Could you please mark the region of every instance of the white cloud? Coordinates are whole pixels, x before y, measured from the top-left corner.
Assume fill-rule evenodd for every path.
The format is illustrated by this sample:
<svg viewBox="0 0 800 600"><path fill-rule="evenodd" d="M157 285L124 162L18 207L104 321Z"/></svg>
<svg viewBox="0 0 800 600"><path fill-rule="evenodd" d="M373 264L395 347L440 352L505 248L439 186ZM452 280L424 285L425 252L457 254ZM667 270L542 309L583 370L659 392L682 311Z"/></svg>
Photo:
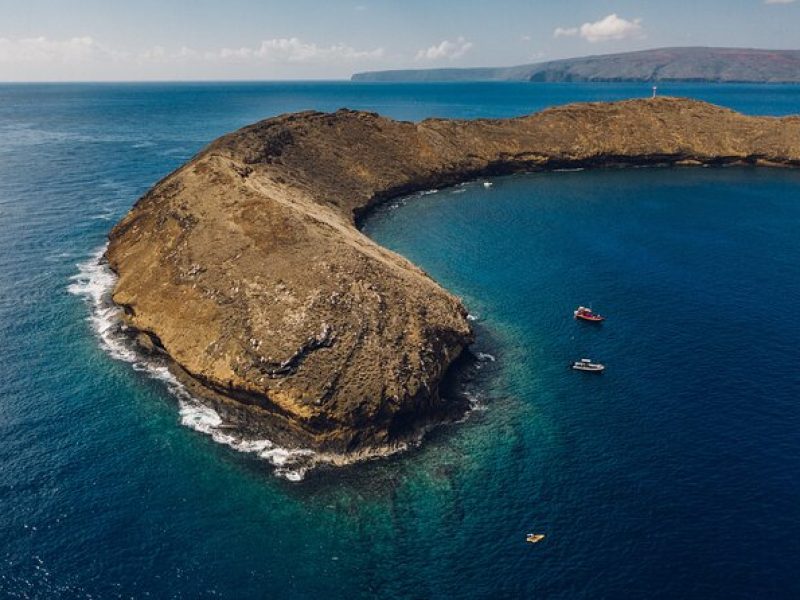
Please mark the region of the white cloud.
<svg viewBox="0 0 800 600"><path fill-rule="evenodd" d="M795 2L795 0L764 0L764 4L770 5L779 4L789 4Z"/></svg>
<svg viewBox="0 0 800 600"><path fill-rule="evenodd" d="M206 52L204 56L211 60L233 60L246 61L250 60L277 63L321 63L337 61L351 62L365 60L371 60L381 58L384 53L383 47L371 50L359 50L344 44L336 44L329 46L320 46L314 43L306 43L295 37L264 40L256 47L224 48L217 51Z"/></svg>
<svg viewBox="0 0 800 600"><path fill-rule="evenodd" d="M150 48L139 54L138 58L143 61L150 61L159 62L166 61L169 57L166 49L162 46L155 46Z"/></svg>
<svg viewBox="0 0 800 600"><path fill-rule="evenodd" d="M554 37L565 37L578 35L579 31L579 27L575 27L567 28L557 27L554 31Z"/></svg>
<svg viewBox="0 0 800 600"><path fill-rule="evenodd" d="M304 42L297 38L280 38L265 40L255 47L225 48L215 50L199 51L184 46L175 51L159 45L137 52L121 51L105 47L88 36L56 40L43 37L15 39L0 38L0 63L11 65L76 65L92 63L130 62L139 65L181 63L189 61L213 62L228 61L286 64L306 63L313 64L366 61L381 58L384 53L384 49L359 50L344 44L325 46Z"/></svg>
<svg viewBox="0 0 800 600"><path fill-rule="evenodd" d="M586 22L579 27L571 27L567 28L559 27L554 30L554 37L562 37L579 36L592 43L614 40L619 40L644 37L641 19L627 20L615 14L611 14L593 23Z"/></svg>
<svg viewBox="0 0 800 600"><path fill-rule="evenodd" d="M139 64L156 63L164 64L177 63L200 58L201 54L194 50L184 46L175 51L171 51L164 47L160 46L154 46L141 52L135 56L136 60ZM127 57L128 53L120 53Z"/></svg>
<svg viewBox="0 0 800 600"><path fill-rule="evenodd" d="M90 36L72 38L65 40L53 40L43 37L15 39L0 38L0 62L7 63L73 63L86 61L103 52Z"/></svg>
<svg viewBox="0 0 800 600"><path fill-rule="evenodd" d="M459 37L454 41L445 40L438 44L425 49L420 49L415 56L415 60L419 61L426 60L438 60L445 59L454 60L462 57L473 47L472 43L468 41L463 37Z"/></svg>

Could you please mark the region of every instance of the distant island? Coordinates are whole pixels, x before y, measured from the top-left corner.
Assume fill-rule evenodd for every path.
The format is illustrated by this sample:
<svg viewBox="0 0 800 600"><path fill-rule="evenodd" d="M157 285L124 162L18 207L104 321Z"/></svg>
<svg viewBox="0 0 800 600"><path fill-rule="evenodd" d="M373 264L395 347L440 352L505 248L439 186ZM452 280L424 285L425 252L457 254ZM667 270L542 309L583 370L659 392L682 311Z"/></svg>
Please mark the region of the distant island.
<svg viewBox="0 0 800 600"><path fill-rule="evenodd" d="M366 82L425 82L492 81L567 82L663 82L776 83L800 83L800 50L776 50L699 47L677 47L567 59L509 67L459 68L376 71L353 74L351 80Z"/></svg>
<svg viewBox="0 0 800 600"><path fill-rule="evenodd" d="M326 452L330 461L344 462L389 451L418 436L433 424L462 416L464 401L437 393L445 372L474 339L463 303L407 260L377 244L359 231L358 224L372 208L392 198L484 177L567 168L676 165L747 165L800 166L800 117L750 117L696 100L663 98L569 105L514 119L396 121L376 114L342 109L335 113L306 112L270 118L220 138L145 194L111 232L106 259L118 277L112 294L129 332L148 351L168 357L176 375L217 409L229 429L294 448L300 447Z"/></svg>

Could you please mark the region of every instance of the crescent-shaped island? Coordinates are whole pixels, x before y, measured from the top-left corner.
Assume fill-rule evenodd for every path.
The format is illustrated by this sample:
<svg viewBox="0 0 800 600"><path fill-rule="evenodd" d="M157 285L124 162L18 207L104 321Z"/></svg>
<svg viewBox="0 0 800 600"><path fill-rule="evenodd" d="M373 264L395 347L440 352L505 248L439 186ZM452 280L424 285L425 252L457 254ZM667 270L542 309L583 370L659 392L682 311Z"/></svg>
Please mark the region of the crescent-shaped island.
<svg viewBox="0 0 800 600"><path fill-rule="evenodd" d="M145 194L111 232L106 257L117 278L113 294L127 328L147 351L163 355L193 394L211 404L231 427L284 444L357 459L416 437L429 426L464 414L464 401L444 398L437 392L447 370L474 339L464 304L407 260L373 242L359 231L359 223L371 208L390 198L488 176L566 168L691 165L741 165L800 166L800 117L753 117L695 100L665 98L568 105L513 119L397 121L371 113L343 110L333 113L305 112L268 119L221 137Z"/></svg>

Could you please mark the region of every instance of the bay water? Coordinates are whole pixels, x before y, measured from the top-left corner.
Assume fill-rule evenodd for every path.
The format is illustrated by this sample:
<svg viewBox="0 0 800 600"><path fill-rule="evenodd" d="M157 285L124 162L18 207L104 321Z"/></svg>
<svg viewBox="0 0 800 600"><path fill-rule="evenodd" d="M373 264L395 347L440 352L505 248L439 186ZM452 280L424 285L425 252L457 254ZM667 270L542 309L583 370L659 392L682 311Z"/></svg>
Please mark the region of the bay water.
<svg viewBox="0 0 800 600"><path fill-rule="evenodd" d="M125 348L109 346L95 300L109 282L94 266L109 229L150 186L219 135L264 117L295 110L367 109L400 119L509 117L572 101L612 100L649 95L649 87L635 84L361 84L338 82L262 83L0 85L0 539L0 595L27 598L308 598L312 597L465 598L791 598L800 595L800 373L796 367L800 326L795 316L800 289L800 172L769 169L640 169L532 174L497 179L489 189L479 182L390 202L365 222L365 233L414 261L463 299L476 320L480 374L470 385L480 405L463 424L438 429L417 450L352 467L311 469L302 481L289 481L275 464L202 433L214 415L190 414L171 386L132 364ZM800 86L675 85L662 93L700 98L752 114L800 114ZM587 303L609 317L600 327L575 322L572 309ZM608 371L599 377L573 372L566 365L585 356L604 362ZM525 544L528 532L546 533L544 543Z"/></svg>

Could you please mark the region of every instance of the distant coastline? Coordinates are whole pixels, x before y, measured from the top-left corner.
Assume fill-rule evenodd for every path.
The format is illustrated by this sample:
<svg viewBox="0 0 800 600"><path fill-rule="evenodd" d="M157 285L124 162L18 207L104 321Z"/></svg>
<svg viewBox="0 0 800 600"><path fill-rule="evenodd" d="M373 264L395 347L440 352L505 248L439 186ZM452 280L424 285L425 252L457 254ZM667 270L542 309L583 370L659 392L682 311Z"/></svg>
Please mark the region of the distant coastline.
<svg viewBox="0 0 800 600"><path fill-rule="evenodd" d="M375 71L353 74L351 80L365 82L435 82L476 81L581 82L687 82L710 83L800 83L800 50L770 50L737 48L677 47L558 60L508 67L455 68Z"/></svg>

